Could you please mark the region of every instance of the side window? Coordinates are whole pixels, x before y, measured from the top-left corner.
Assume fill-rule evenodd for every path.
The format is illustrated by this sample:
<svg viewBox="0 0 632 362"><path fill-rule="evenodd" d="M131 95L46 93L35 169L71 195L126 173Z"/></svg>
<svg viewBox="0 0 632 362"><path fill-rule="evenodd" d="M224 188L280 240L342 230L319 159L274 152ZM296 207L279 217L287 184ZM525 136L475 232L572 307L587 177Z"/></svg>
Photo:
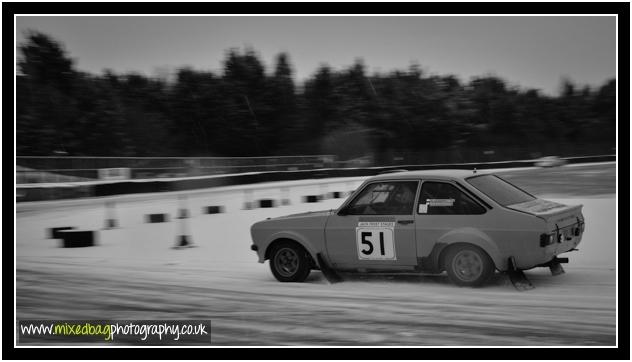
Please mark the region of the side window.
<svg viewBox="0 0 632 362"><path fill-rule="evenodd" d="M440 182L423 182L417 209L418 214L439 215L453 215L482 214L486 212L485 208L477 203L469 196L450 183Z"/></svg>
<svg viewBox="0 0 632 362"><path fill-rule="evenodd" d="M418 185L418 181L390 181L388 182L380 182L371 184L364 188L358 196L352 201L347 209L348 214L355 215L408 215L412 214L414 206L414 201Z"/></svg>

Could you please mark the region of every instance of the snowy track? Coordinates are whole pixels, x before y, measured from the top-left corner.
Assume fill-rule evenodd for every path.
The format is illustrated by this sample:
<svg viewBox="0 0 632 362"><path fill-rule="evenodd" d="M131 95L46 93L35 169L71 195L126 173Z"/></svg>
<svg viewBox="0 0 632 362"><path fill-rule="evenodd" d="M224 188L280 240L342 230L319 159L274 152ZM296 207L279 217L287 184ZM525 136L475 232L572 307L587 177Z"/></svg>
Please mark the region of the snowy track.
<svg viewBox="0 0 632 362"><path fill-rule="evenodd" d="M527 272L537 288L527 293L516 291L503 276L497 275L490 286L480 289L455 288L444 276L413 276L356 278L330 286L317 271L304 284L285 284L274 281L267 269L237 264L153 264L122 267L103 259L72 261L55 259L45 263L24 261L18 271L18 318L113 319L212 319L212 344L223 345L549 345L615 345L614 270L567 268L567 274L553 278L545 270Z"/></svg>
<svg viewBox="0 0 632 362"><path fill-rule="evenodd" d="M16 215L16 312L18 319L212 319L212 344L219 345L615 345L615 246L615 195L584 197L559 195L550 199L569 204L583 203L588 227L578 252L569 253L570 264L565 265L566 274L555 277L542 268L525 272L537 288L527 292L516 291L505 276L497 274L489 285L480 289L458 288L449 283L446 276L347 276L343 283L329 284L319 272L312 272L306 283L279 283L272 277L267 264L257 264L255 253L250 250L249 226L260 219L297 212L338 207L342 200L336 199L314 204L298 203L302 195L322 193L322 185L292 186L289 196L293 205L269 209L241 210L245 196L243 191L236 190L219 193L194 192L187 200L191 216L185 229L197 247L181 250L171 249L181 231L180 221L173 219L179 206L176 195L117 198L116 210L120 229L100 231L97 247L70 249L58 248L58 240L46 239L46 229L55 226L73 226L93 230L103 228L105 216L104 200L79 200L58 203L19 205ZM144 213L169 212L173 221L161 224L144 224ZM203 215L200 208L210 205L226 205L226 214ZM328 187L327 191L349 191L358 185L358 180ZM267 189L253 195L253 199L279 196L279 189Z"/></svg>

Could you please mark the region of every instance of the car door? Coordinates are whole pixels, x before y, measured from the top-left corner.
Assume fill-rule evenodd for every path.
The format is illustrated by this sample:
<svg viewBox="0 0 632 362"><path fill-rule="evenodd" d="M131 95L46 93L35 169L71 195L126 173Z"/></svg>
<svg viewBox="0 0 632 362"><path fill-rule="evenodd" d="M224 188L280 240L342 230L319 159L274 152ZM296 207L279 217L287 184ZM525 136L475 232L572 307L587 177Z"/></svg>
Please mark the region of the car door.
<svg viewBox="0 0 632 362"><path fill-rule="evenodd" d="M441 237L452 230L465 227L479 228L485 216L487 209L483 206L466 190L455 182L444 180L422 180L421 190L418 197L415 218L417 246L422 262L431 252L434 246Z"/></svg>
<svg viewBox="0 0 632 362"><path fill-rule="evenodd" d="M417 253L415 241L415 224L413 215L419 182L418 180L381 180L366 184L362 189L358 191L350 202L345 204L337 213L329 217L325 229L326 247L328 259L332 265L339 269L393 269L408 268L417 265Z"/></svg>

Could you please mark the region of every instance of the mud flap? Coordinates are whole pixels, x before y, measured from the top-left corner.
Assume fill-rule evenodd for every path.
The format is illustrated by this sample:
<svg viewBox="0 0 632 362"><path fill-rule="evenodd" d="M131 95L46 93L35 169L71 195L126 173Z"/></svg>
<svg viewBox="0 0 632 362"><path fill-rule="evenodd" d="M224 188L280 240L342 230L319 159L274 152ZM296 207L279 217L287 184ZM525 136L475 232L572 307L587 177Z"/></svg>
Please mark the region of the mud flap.
<svg viewBox="0 0 632 362"><path fill-rule="evenodd" d="M325 278L332 284L343 281L342 277L332 269L322 256L320 252L317 255L317 260L321 271Z"/></svg>
<svg viewBox="0 0 632 362"><path fill-rule="evenodd" d="M523 271L516 268L514 258L510 257L508 260L508 268L507 273L509 276L511 282L517 290L522 291L530 290L536 287L528 280Z"/></svg>
<svg viewBox="0 0 632 362"><path fill-rule="evenodd" d="M552 275L555 276L560 275L565 273L565 271L562 266L561 263L556 260L555 260L549 264L549 267Z"/></svg>

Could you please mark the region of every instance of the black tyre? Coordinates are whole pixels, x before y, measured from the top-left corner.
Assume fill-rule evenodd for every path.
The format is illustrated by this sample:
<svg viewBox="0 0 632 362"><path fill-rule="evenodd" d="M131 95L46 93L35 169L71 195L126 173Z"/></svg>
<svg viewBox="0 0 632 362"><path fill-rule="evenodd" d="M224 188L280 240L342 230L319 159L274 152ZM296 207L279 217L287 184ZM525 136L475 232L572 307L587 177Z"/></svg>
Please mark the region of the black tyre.
<svg viewBox="0 0 632 362"><path fill-rule="evenodd" d="M282 282L303 282L309 274L311 270L310 256L304 248L295 242L286 241L275 244L270 254L270 268L272 273L276 279Z"/></svg>
<svg viewBox="0 0 632 362"><path fill-rule="evenodd" d="M493 275L495 268L493 262L486 252L477 246L465 244L452 246L447 252L444 262L444 266L451 281L455 284L461 286L477 287L482 285Z"/></svg>

